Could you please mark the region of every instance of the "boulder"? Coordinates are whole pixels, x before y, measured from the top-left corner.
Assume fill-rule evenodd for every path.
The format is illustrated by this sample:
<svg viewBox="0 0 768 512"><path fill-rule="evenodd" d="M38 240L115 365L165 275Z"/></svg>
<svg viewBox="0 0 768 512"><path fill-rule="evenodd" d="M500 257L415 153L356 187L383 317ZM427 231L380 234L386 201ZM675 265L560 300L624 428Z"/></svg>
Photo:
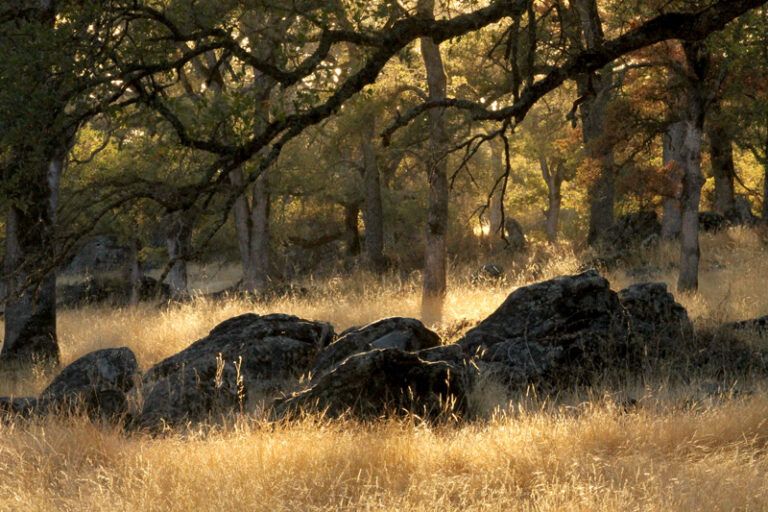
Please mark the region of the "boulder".
<svg viewBox="0 0 768 512"><path fill-rule="evenodd" d="M215 327L207 337L197 341L181 352L159 363L146 372L143 381L143 404L136 417L137 427L156 429L164 425L181 425L188 421L202 421L231 413L279 391L293 388L301 376L310 370L320 350L329 344L333 337L333 328L329 324L304 320L294 316L279 314L264 315L246 314L228 320Z"/></svg>
<svg viewBox="0 0 768 512"><path fill-rule="evenodd" d="M560 277L520 288L510 294L498 309L469 332L458 342L468 354L480 353L498 343L518 340L562 347L566 351L572 348L582 348L601 339L614 338L616 333L616 316L620 309L617 295L609 288L609 283L593 269L580 274Z"/></svg>
<svg viewBox="0 0 768 512"><path fill-rule="evenodd" d="M127 403L124 395L132 389L139 375L136 357L128 347L97 350L81 357L63 369L40 395L40 405L58 410L73 410L81 408L87 412L109 417L119 416L126 412Z"/></svg>
<svg viewBox="0 0 768 512"><path fill-rule="evenodd" d="M275 402L275 410L278 415L293 414L303 411L323 411L332 418L348 413L358 417L367 418L411 412L424 417L435 417L446 411L460 414L464 411L466 387L462 368L445 362L429 362L422 359L416 354L395 348L376 349L349 357L331 371L322 375L306 390Z"/></svg>
<svg viewBox="0 0 768 512"><path fill-rule="evenodd" d="M395 348L404 351L412 352L440 346L441 342L439 335L425 327L421 321L411 318L393 317L376 321L361 328L356 328L345 330L340 338L330 345L320 353L312 370L313 378L325 374L351 355L369 351L373 349Z"/></svg>
<svg viewBox="0 0 768 512"><path fill-rule="evenodd" d="M0 397L0 417L12 417L16 416L27 417L35 413L38 407L38 400L34 397Z"/></svg>
<svg viewBox="0 0 768 512"><path fill-rule="evenodd" d="M561 364L564 351L562 347L542 345L535 342L516 339L494 344L480 355L477 363L481 371L501 382L511 387L518 388L545 380L547 376Z"/></svg>
<svg viewBox="0 0 768 512"><path fill-rule="evenodd" d="M620 291L618 295L620 304L628 316L629 335L643 339L647 344L662 342L667 345L678 341L693 334L693 326L684 307L675 301L673 295L668 292L666 283L643 283L633 285Z"/></svg>

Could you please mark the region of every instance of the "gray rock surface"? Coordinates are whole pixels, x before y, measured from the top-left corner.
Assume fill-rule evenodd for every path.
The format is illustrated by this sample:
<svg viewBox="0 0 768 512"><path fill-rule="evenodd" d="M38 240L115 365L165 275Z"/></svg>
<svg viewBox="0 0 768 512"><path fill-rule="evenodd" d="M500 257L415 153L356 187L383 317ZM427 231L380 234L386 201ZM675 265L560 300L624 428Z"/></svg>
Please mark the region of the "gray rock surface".
<svg viewBox="0 0 768 512"><path fill-rule="evenodd" d="M278 392L293 388L300 377L308 372L321 349L329 344L333 337L333 328L329 324L304 320L294 316L279 314L264 315L246 314L228 320L214 328L208 335L181 352L159 363L147 371L143 380L143 405L136 416L137 427L156 429L166 425L181 425L188 421L203 421L234 412Z"/></svg>
<svg viewBox="0 0 768 512"><path fill-rule="evenodd" d="M276 402L276 410L279 416L304 411L323 411L331 417L336 417L348 412L363 418L375 417L407 411L426 417L438 416L446 410L461 414L465 406L465 385L462 368L445 362L429 362L422 359L416 354L393 348L385 349L376 349L349 357L331 371L320 376L308 389Z"/></svg>
<svg viewBox="0 0 768 512"><path fill-rule="evenodd" d="M312 370L313 379L330 371L349 356L375 349L393 348L405 351L412 352L440 346L441 342L439 335L425 327L421 321L411 318L393 317L380 320L360 328L349 329L337 340L320 353Z"/></svg>

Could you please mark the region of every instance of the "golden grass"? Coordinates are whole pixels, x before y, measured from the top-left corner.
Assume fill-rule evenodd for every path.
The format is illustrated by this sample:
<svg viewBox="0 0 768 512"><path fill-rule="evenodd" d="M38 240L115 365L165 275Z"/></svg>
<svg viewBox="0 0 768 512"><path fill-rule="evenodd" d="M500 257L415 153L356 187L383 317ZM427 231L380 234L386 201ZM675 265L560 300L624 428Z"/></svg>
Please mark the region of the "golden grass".
<svg viewBox="0 0 768 512"><path fill-rule="evenodd" d="M765 449L768 438L768 398L761 394L747 399L725 401L716 406L682 408L649 396L636 411L627 413L609 401L599 401L576 407L546 407L464 426L429 427L409 420L372 423L328 422L312 418L285 426L244 419L222 432L157 439L125 435L116 430L77 419L14 424L0 428L0 504L1 510L427 510L765 510L768 506L768 458Z"/></svg>
<svg viewBox="0 0 768 512"><path fill-rule="evenodd" d="M20 420L0 425L0 510L527 510L768 510L768 397L764 392L768 383L741 383L754 394L713 398L699 382L671 389L660 382L654 390L629 382L623 390L593 390L590 397L576 395L543 402L528 396L510 403L493 387L481 390L476 405L503 408L491 419L463 425L426 426L413 419L365 424L309 418L290 424L271 424L257 417L244 417L216 430L155 439L79 419ZM224 319L247 311L292 313L306 318L331 321L338 330L391 315L419 316L419 276L375 278L360 274L319 283L307 280L310 296L277 298L266 304L237 299L217 303L202 299L161 309L150 305L117 309L90 307L59 313L59 328L64 363L96 348L130 345L144 368L186 346ZM720 235L703 237L702 293L680 298L699 324L768 314L768 288L763 283L768 270L764 239L753 231L734 229ZM455 336L462 321L475 322L493 311L511 290L530 281L532 271L541 279L575 271L579 264L567 245L557 258L500 263L513 271L505 284L476 286L469 283L467 269L454 269L442 325L434 326L448 337ZM676 248L665 244L632 264L650 263L662 269L662 277L674 291ZM0 382L0 395L34 393L45 384L42 378L25 382ZM634 280L623 269L608 275L617 290ZM626 397L638 398L639 405L628 410L621 405Z"/></svg>

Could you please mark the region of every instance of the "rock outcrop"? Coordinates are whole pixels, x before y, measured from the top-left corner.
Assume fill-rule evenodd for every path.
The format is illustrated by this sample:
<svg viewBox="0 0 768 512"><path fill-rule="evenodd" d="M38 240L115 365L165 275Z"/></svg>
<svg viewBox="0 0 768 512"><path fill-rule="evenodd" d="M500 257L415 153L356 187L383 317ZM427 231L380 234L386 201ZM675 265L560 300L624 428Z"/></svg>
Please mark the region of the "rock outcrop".
<svg viewBox="0 0 768 512"><path fill-rule="evenodd" d="M181 425L188 421L202 421L231 413L278 392L294 387L300 377L309 371L321 349L328 345L333 338L333 328L329 324L304 320L294 316L279 314L266 315L246 314L228 320L214 328L207 337L197 341L181 352L159 363L147 371L143 380L143 404L136 417L136 424L141 428L156 429L165 425Z"/></svg>
<svg viewBox="0 0 768 512"><path fill-rule="evenodd" d="M323 375L334 368L349 356L375 349L395 348L403 351L414 352L440 346L441 342L439 335L425 327L421 321L411 318L393 317L377 321L363 327L350 329L344 332L340 338L330 345L320 353L312 370L313 378Z"/></svg>
<svg viewBox="0 0 768 512"><path fill-rule="evenodd" d="M331 371L320 376L308 389L276 402L276 410L279 415L291 414L303 411L321 411L333 418L349 412L359 417L368 418L408 411L423 417L434 417L446 412L461 413L465 406L466 388L462 368L443 361L431 362L423 360L416 354L394 348L372 350L349 357Z"/></svg>

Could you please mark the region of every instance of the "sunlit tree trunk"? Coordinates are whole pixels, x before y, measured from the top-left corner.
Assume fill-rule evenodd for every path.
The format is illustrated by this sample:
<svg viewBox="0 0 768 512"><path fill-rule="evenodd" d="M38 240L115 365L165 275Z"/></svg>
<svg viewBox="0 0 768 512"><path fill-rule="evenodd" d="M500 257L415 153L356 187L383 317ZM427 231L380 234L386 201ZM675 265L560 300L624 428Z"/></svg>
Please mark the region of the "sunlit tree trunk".
<svg viewBox="0 0 768 512"><path fill-rule="evenodd" d="M425 249L422 304L422 318L427 322L439 321L442 317L443 303L447 288L446 283L446 269L447 265L446 238L448 223L448 195L447 164L445 154L448 138L444 121L444 109L430 109L429 114L429 143L427 161L427 168L429 187ZM428 38L421 38L420 45L428 81L428 99L432 101L446 99L447 81L439 46ZM417 9L420 15L431 18L434 14L434 0L419 0Z"/></svg>
<svg viewBox="0 0 768 512"><path fill-rule="evenodd" d="M362 156L363 177L364 183L364 206L363 219L365 227L365 239L364 243L366 259L371 270L375 272L382 272L386 266L384 255L384 225L380 170L374 141L376 136L375 122L373 118L368 118L362 130L360 151Z"/></svg>
<svg viewBox="0 0 768 512"><path fill-rule="evenodd" d="M557 239L558 228L562 198L561 188L564 177L564 164L560 161L555 163L554 168L543 156L540 160L541 173L547 185L548 195L548 207L545 213L546 223L546 230L547 240L551 243L555 243Z"/></svg>
<svg viewBox="0 0 768 512"><path fill-rule="evenodd" d="M679 237L682 226L682 214L680 198L681 188L678 177L679 172L685 169L686 164L683 153L685 138L687 129L684 121L673 122L668 126L663 138L663 162L669 173L672 186L663 200L662 235L663 239L675 239Z"/></svg>
<svg viewBox="0 0 768 512"><path fill-rule="evenodd" d="M505 185L503 179L497 186L491 198L489 208L489 237L491 245L495 246L501 238L504 223L503 206L502 201L505 194L503 188ZM500 141L491 141L491 147L494 171L494 181L499 180L504 173L506 169L503 147Z"/></svg>

